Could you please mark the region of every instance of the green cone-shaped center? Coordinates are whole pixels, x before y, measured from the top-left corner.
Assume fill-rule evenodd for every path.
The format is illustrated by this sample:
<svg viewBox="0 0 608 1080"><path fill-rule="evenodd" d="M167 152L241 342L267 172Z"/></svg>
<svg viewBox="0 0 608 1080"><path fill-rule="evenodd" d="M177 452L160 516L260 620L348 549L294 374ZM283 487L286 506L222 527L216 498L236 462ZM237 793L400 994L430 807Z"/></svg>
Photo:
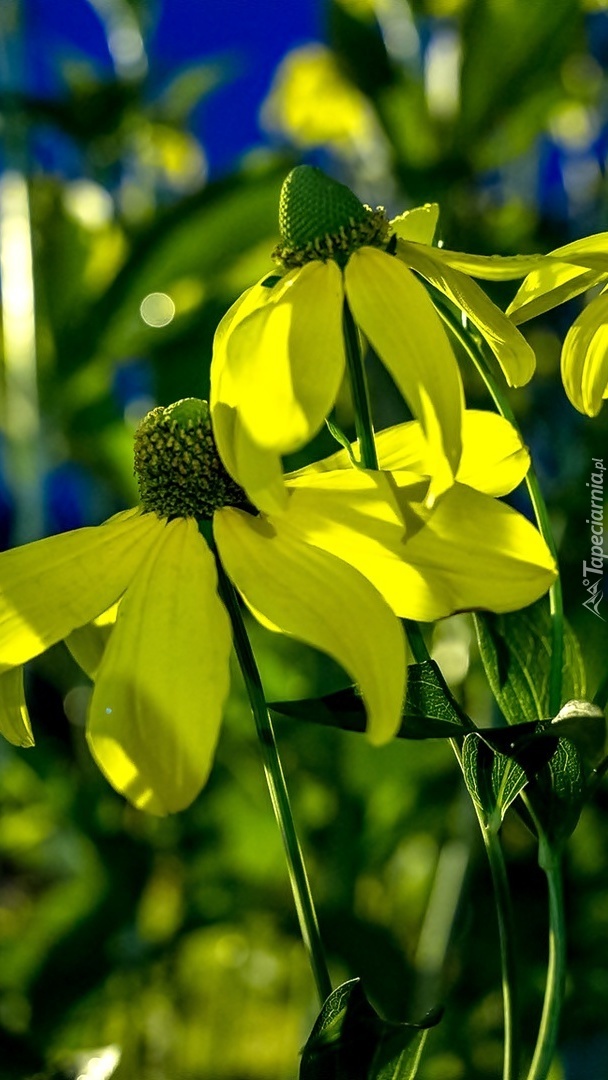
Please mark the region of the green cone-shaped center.
<svg viewBox="0 0 608 1080"><path fill-rule="evenodd" d="M389 225L381 207L374 210L364 204L344 185L328 177L319 168L304 165L295 167L288 175L282 186L279 210L279 220L282 242L274 252L275 259L287 267L300 266L313 259L345 261L350 253L363 245L385 246Z"/></svg>
<svg viewBox="0 0 608 1080"><path fill-rule="evenodd" d="M163 518L193 517L199 520L211 520L214 510L224 506L247 506L247 499L241 488L231 479L220 460L212 433L208 402L194 398L186 398L167 407L156 407L143 418L135 433L134 467L142 504L146 511L153 511Z"/></svg>

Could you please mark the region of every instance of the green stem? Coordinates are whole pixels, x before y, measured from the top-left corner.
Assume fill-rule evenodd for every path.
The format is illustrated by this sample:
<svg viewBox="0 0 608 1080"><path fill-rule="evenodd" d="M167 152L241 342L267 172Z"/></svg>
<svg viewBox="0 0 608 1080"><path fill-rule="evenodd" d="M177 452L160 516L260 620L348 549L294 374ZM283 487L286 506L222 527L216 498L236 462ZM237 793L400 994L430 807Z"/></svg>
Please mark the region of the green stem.
<svg viewBox="0 0 608 1080"><path fill-rule="evenodd" d="M504 1010L505 1042L503 1080L516 1080L519 1055L519 1024L517 1018L517 987L512 911L504 858L497 835L491 832L479 818L492 876L500 939ZM355 411L356 430L361 450L361 463L365 468L377 469L378 465L369 400L357 332L350 310L345 304L344 325L348 370ZM430 655L418 623L412 620L403 620L414 659L419 663L430 660ZM460 752L455 740L450 741L460 763ZM446 698L451 696L446 685L445 690Z"/></svg>
<svg viewBox="0 0 608 1080"><path fill-rule="evenodd" d="M559 1026L565 991L566 969L566 932L560 855L549 843L541 830L539 834L539 864L546 875L549 901L549 949L547 973L542 1015L535 1049L527 1080L547 1080L556 1050Z"/></svg>
<svg viewBox="0 0 608 1080"><path fill-rule="evenodd" d="M501 961L504 1025L503 1080L517 1080L520 1057L520 1032L516 952L514 946L515 941L513 912L504 857L498 833L479 818L480 826L492 877L494 898L499 931Z"/></svg>
<svg viewBox="0 0 608 1080"><path fill-rule="evenodd" d="M344 306L343 323L347 368L355 415L355 425L359 446L361 463L365 469L378 469L378 461L374 439L374 433L369 394L361 352L358 331L346 300Z"/></svg>
<svg viewBox="0 0 608 1080"><path fill-rule="evenodd" d="M274 732L260 676L243 619L235 590L218 561L219 591L232 623L235 650L243 676L262 751L266 779L276 820L281 833L287 860L291 885L301 932L313 974L320 1003L324 1003L332 990L315 909L300 844L296 830Z"/></svg>
<svg viewBox="0 0 608 1080"><path fill-rule="evenodd" d="M481 348L466 331L452 306L433 289L433 298L440 316L464 349L479 373L499 413L510 422L517 432L521 434L518 423L505 393L494 378ZM551 662L549 684L549 707L551 716L555 716L561 707L564 642L564 615L561 582L559 574L549 591L551 619ZM557 565L557 551L551 528L548 511L533 467L531 466L525 478L526 485L539 530Z"/></svg>

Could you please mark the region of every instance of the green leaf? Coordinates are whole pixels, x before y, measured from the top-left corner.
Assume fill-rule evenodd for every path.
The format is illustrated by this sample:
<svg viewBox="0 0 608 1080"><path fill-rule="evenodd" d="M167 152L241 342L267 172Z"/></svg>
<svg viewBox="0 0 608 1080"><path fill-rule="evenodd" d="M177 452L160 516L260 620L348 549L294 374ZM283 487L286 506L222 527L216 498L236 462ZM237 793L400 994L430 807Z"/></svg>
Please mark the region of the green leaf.
<svg viewBox="0 0 608 1080"><path fill-rule="evenodd" d="M486 825L498 830L508 808L528 783L528 776L524 768L515 758L492 748L479 733L470 733L464 740L462 751L462 768L466 785Z"/></svg>
<svg viewBox="0 0 608 1080"><path fill-rule="evenodd" d="M334 990L324 1004L303 1050L299 1080L411 1080L415 1077L428 1029L438 1023L442 1013L436 1009L419 1024L396 1024L382 1019L367 1000L359 979L353 979Z"/></svg>
<svg viewBox="0 0 608 1080"><path fill-rule="evenodd" d="M414 1080L417 1073L425 1043L428 1035L428 1028L409 1028L384 1035L374 1057L369 1075L369 1080Z"/></svg>
<svg viewBox="0 0 608 1080"><path fill-rule="evenodd" d="M510 724L543 719L550 715L549 696L549 683L551 648L551 619L546 598L521 611L504 615L480 614L474 616L481 658L493 693L503 714ZM566 623L564 631L563 699L582 699L585 694L585 674L580 648L574 633Z"/></svg>
<svg viewBox="0 0 608 1080"><path fill-rule="evenodd" d="M329 419L326 419L326 424L332 436L348 453L351 464L355 467L360 467L360 463L355 457L352 445L350 441L344 433L334 422Z"/></svg>
<svg viewBox="0 0 608 1080"><path fill-rule="evenodd" d="M421 664L409 666L407 691L401 726L396 737L409 739L443 738L463 734L470 725L447 689L437 664L433 661L426 661ZM292 718L358 732L364 732L366 728L366 715L363 702L353 686L317 699L306 699L295 701L272 702L269 707L275 712Z"/></svg>
<svg viewBox="0 0 608 1080"><path fill-rule="evenodd" d="M582 808L587 796L587 783L583 759L574 742L566 738L559 738L556 749L548 763L531 784L528 789L528 799L543 829L550 847L554 849L560 847L573 832L578 822ZM554 726L548 722L547 730Z"/></svg>

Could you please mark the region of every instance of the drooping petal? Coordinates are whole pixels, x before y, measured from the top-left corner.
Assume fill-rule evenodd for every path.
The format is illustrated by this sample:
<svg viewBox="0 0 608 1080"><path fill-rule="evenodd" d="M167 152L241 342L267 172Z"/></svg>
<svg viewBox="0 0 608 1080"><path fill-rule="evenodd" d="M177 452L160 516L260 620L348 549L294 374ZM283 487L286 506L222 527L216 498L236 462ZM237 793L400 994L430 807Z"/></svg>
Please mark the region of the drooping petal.
<svg viewBox="0 0 608 1080"><path fill-rule="evenodd" d="M500 415L487 410L465 410L463 417L463 450L457 476L459 482L493 496L501 496L513 490L524 478L529 468L530 460L529 454L515 428ZM415 421L387 429L376 436L376 445L380 469L387 470L404 469L421 473L426 450L424 436L420 425Z"/></svg>
<svg viewBox="0 0 608 1080"><path fill-rule="evenodd" d="M449 487L457 470L461 452L463 393L458 365L438 315L420 282L399 260L373 248L365 247L351 255L345 271L346 293L356 321L387 368L415 416L421 422L428 442L429 457L424 469L432 478L432 495L436 496Z"/></svg>
<svg viewBox="0 0 608 1080"><path fill-rule="evenodd" d="M359 686L367 710L369 739L377 744L387 741L399 727L405 686L406 666L405 641L401 626L377 592L364 577L340 560L304 543L291 533L282 529L283 515L273 523L230 508L215 512L214 531L221 559L228 573L248 604L281 630L327 653L339 662Z"/></svg>
<svg viewBox="0 0 608 1080"><path fill-rule="evenodd" d="M252 440L240 419L236 407L217 400L211 407L213 430L217 448L225 467L234 480L243 488L251 502L262 511L275 512L283 507L286 499L280 455L273 450L261 447Z"/></svg>
<svg viewBox="0 0 608 1080"><path fill-rule="evenodd" d="M574 406L582 413L593 417L599 413L608 389L608 291L604 291L601 295L592 300L572 324L564 341L561 360L562 378L567 395Z"/></svg>
<svg viewBox="0 0 608 1080"><path fill-rule="evenodd" d="M483 256L454 251L444 248L433 248L432 254L434 258L446 265L454 268L473 278L498 281L513 280L521 278L551 262L550 256L538 254L531 254L508 256L493 255L489 256ZM408 236L403 239L413 239Z"/></svg>
<svg viewBox="0 0 608 1080"><path fill-rule="evenodd" d="M84 528L44 539L4 553L0 557L0 670L25 662L65 637L74 629L87 623L111 606L126 589L142 559L158 538L162 523L156 515L129 511L100 526Z"/></svg>
<svg viewBox="0 0 608 1080"><path fill-rule="evenodd" d="M507 310L507 315L517 324L524 322L580 294L595 285L605 280L608 275L608 233L600 233L562 246L551 252L550 256L542 266L534 270L527 276Z"/></svg>
<svg viewBox="0 0 608 1080"><path fill-rule="evenodd" d="M230 329L223 341L228 382L214 393L214 401L223 400L236 407L240 418L254 442L279 454L293 451L305 444L320 428L333 405L343 376L345 362L342 332L342 274L335 263L315 261L284 276L269 292L270 299Z"/></svg>
<svg viewBox="0 0 608 1080"><path fill-rule="evenodd" d="M409 267L421 275L444 294L459 308L464 311L480 332L497 358L509 385L521 386L528 382L535 370L535 355L529 344L508 318L489 298L476 282L460 271L449 266L436 257L437 249L401 241L398 245L397 254Z"/></svg>
<svg viewBox="0 0 608 1080"><path fill-rule="evenodd" d="M457 482L429 511L420 485L413 482L411 473L398 471L391 474L392 493L399 506L398 513L387 509L381 518L367 512L369 500L363 489L340 492L340 473L311 475L311 484L294 486L285 514L281 517L281 530L291 529L296 535L352 564L377 587L398 616L430 622L458 611L481 608L497 611L515 610L532 602L547 590L555 575L553 560L539 533L522 515L492 498Z"/></svg>
<svg viewBox="0 0 608 1080"><path fill-rule="evenodd" d="M23 669L19 666L0 673L0 734L12 744L24 748L34 746L34 740L24 694L23 679Z"/></svg>
<svg viewBox="0 0 608 1080"><path fill-rule="evenodd" d="M77 628L65 638L65 644L76 662L89 678L93 680L101 663L112 630L117 619L119 603L116 603L104 613L84 626Z"/></svg>
<svg viewBox="0 0 608 1080"><path fill-rule="evenodd" d="M166 525L162 540L144 562L120 604L118 618L99 669L90 706L87 736L92 754L111 784L136 806L158 815L188 807L203 786L211 767L229 684L228 664L231 645L230 621L216 591L217 577L214 559L192 519L176 519Z"/></svg>
<svg viewBox="0 0 608 1080"><path fill-rule="evenodd" d="M399 238L405 240L423 244L431 245L435 235L439 214L439 205L435 203L413 208L392 219L390 223L392 232Z"/></svg>

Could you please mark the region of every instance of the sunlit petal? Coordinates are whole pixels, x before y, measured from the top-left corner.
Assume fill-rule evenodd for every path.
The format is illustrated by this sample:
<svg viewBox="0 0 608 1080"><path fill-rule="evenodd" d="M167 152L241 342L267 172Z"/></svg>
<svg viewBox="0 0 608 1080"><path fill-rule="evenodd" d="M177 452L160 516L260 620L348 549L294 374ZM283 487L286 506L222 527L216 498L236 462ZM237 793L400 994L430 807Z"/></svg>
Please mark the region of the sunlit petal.
<svg viewBox="0 0 608 1080"><path fill-rule="evenodd" d="M281 527L282 517L275 520L276 530L269 521L228 508L217 512L214 521L214 530L219 552L228 573L247 602L281 630L327 653L339 662L359 686L368 714L368 733L371 741L377 744L387 741L399 727L405 684L405 642L401 627L377 592L363 576L341 561L322 551L309 546Z"/></svg>
<svg viewBox="0 0 608 1080"><path fill-rule="evenodd" d="M545 593L556 577L554 561L540 534L521 514L495 499L457 483L439 501L424 527L412 536L405 544L402 592L407 594L407 611L399 612L422 621L431 621L457 611L477 609L505 612L527 606Z"/></svg>
<svg viewBox="0 0 608 1080"><path fill-rule="evenodd" d="M0 670L26 661L65 637L74 629L87 623L111 606L126 589L143 557L158 538L163 525L157 515L129 512L118 516L101 526L81 529L44 539L4 553L0 557Z"/></svg>
<svg viewBox="0 0 608 1080"><path fill-rule="evenodd" d="M489 298L476 282L465 274L443 263L436 256L438 249L429 248L422 245L399 242L398 255L412 269L420 274L445 295L460 309L465 312L471 321L479 330L498 360L509 385L520 386L529 381L535 369L535 354L525 339L506 316Z"/></svg>
<svg viewBox="0 0 608 1080"><path fill-rule="evenodd" d="M4 672L0 676L0 734L12 744L21 747L30 747L34 745L34 740L24 694L23 679L23 669L19 666Z"/></svg>
<svg viewBox="0 0 608 1080"><path fill-rule="evenodd" d="M280 455L274 450L261 447L253 441L241 421L235 407L219 401L212 408L212 419L214 436L218 451L226 469L233 478L243 489L253 504L263 511L276 512L284 506L286 499Z"/></svg>
<svg viewBox="0 0 608 1080"><path fill-rule="evenodd" d="M516 430L507 420L495 413L484 410L465 410L463 417L463 450L457 478L462 483L493 496L501 496L513 490L524 479L530 464L529 454ZM376 444L380 468L386 470L405 469L421 473L426 451L424 436L420 425L416 421L386 429L377 435Z"/></svg>
<svg viewBox="0 0 608 1080"><path fill-rule="evenodd" d="M528 275L506 312L515 324L524 322L578 295L593 286L605 280L608 275L608 233L599 233L554 249L545 263Z"/></svg>
<svg viewBox="0 0 608 1080"><path fill-rule="evenodd" d="M271 300L250 314L228 333L225 343L225 364L231 382L216 393L214 401L223 393L223 400L236 406L240 418L255 442L278 453L290 452L305 444L320 428L333 405L343 376L345 362L342 329L342 274L335 263L315 261L286 275L270 292Z"/></svg>
<svg viewBox="0 0 608 1080"><path fill-rule="evenodd" d="M216 591L216 567L212 556L192 519L177 519L166 525L161 543L149 554L121 602L118 618L103 657L90 706L88 739L94 758L112 785L138 807L158 815L179 810L191 803L205 783L212 761L229 684L228 669L231 635L228 617Z"/></svg>
<svg viewBox="0 0 608 1080"><path fill-rule="evenodd" d="M588 305L571 325L564 342L561 360L562 376L565 389L570 401L580 412L593 417L599 413L608 388L608 292L605 291Z"/></svg>
<svg viewBox="0 0 608 1080"><path fill-rule="evenodd" d="M104 652L112 630L117 619L119 604L116 603L104 613L84 626L77 628L65 638L65 644L80 667L90 679L94 679L103 657Z"/></svg>
<svg viewBox="0 0 608 1080"><path fill-rule="evenodd" d="M520 279L551 261L547 255L533 254L507 256L492 255L484 256L454 251L444 248L433 248L432 256L444 264L475 278L498 281ZM404 239L414 239L405 236Z"/></svg>
<svg viewBox="0 0 608 1080"><path fill-rule="evenodd" d="M439 204L433 203L411 209L391 220L391 230L398 238L422 244L431 245L435 235L439 214Z"/></svg>
<svg viewBox="0 0 608 1080"><path fill-rule="evenodd" d="M364 247L350 257L345 271L346 291L355 319L389 371L416 418L421 421L428 442L429 458L424 471L432 476L432 493L437 496L451 484L460 460L463 393L458 365L440 320L423 286L399 260L373 248Z"/></svg>

